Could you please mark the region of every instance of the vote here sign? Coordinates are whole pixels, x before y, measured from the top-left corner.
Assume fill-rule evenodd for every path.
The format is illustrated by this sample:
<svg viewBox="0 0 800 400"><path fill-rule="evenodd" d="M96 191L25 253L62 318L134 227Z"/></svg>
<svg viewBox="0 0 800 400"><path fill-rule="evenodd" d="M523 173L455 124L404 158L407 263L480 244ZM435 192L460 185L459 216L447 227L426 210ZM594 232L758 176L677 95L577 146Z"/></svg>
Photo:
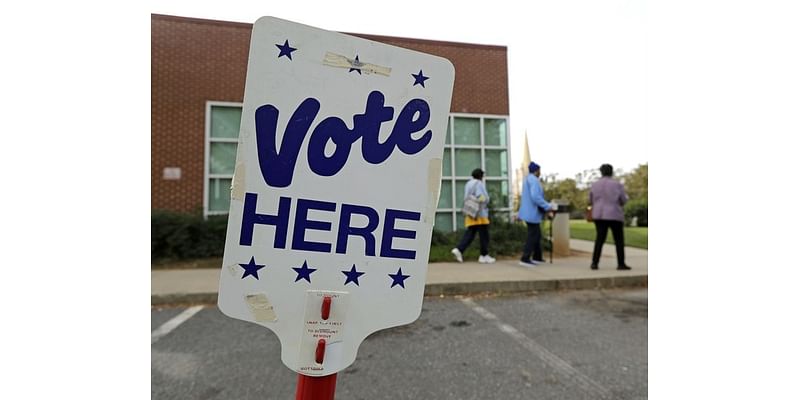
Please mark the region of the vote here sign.
<svg viewBox="0 0 800 400"><path fill-rule="evenodd" d="M281 343L281 360L290 368L305 375L320 376L336 373L354 362L360 342L373 331L413 322L420 314L426 276L431 234L439 193L443 151L454 78L453 64L443 58L265 16L253 25L238 149L218 302L220 310L229 316L262 325L275 332Z"/></svg>

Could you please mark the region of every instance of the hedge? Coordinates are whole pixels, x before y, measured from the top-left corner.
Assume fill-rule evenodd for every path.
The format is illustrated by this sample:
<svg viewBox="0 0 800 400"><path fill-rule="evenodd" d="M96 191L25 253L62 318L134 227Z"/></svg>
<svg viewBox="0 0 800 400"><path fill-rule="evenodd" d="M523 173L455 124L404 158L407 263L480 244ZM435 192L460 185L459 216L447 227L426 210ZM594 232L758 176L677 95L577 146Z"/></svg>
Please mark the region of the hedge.
<svg viewBox="0 0 800 400"><path fill-rule="evenodd" d="M641 227L648 227L648 204L646 199L641 200L632 200L627 203L624 208L626 226L630 226L634 217L637 219L636 226Z"/></svg>
<svg viewBox="0 0 800 400"><path fill-rule="evenodd" d="M227 226L227 215L204 217L196 214L184 214L158 210L151 213L151 261L183 260L213 257L221 257L223 253ZM507 222L495 218L490 225L490 246L492 254L501 255L517 255L522 251L528 230L524 224ZM456 232L442 232L434 230L431 245L455 246L463 235L463 229ZM548 226L546 222L543 226L542 244L545 250L549 249L549 244L546 239ZM478 237L471 246L477 247Z"/></svg>
<svg viewBox="0 0 800 400"><path fill-rule="evenodd" d="M223 254L227 224L227 215L221 216L210 216L205 220L202 215L181 214L165 211L153 211L151 218L151 261L158 260L175 260L214 257L219 257Z"/></svg>

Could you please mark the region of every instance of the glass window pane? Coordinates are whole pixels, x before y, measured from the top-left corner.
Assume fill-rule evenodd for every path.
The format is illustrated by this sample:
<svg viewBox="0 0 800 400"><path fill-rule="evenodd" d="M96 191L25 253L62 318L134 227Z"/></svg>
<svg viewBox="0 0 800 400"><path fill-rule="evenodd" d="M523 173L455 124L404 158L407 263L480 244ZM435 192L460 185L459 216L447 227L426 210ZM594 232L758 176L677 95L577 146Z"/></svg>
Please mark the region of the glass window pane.
<svg viewBox="0 0 800 400"><path fill-rule="evenodd" d="M232 179L210 179L209 183L208 200L208 207L209 211L221 211L228 212L230 204L230 191Z"/></svg>
<svg viewBox="0 0 800 400"><path fill-rule="evenodd" d="M457 212L456 215L456 223L457 229L465 229L464 218L462 213L461 212Z"/></svg>
<svg viewBox="0 0 800 400"><path fill-rule="evenodd" d="M456 188L455 186L456 202L454 208L460 209L463 207L465 186L467 181L463 180L458 180L460 181L456 181Z"/></svg>
<svg viewBox="0 0 800 400"><path fill-rule="evenodd" d="M486 118L484 121L484 145L501 146L506 146L506 119L492 119Z"/></svg>
<svg viewBox="0 0 800 400"><path fill-rule="evenodd" d="M213 138L238 138L241 118L241 107L234 107L212 106L211 111L211 129L210 136Z"/></svg>
<svg viewBox="0 0 800 400"><path fill-rule="evenodd" d="M445 232L450 232L453 230L452 215L450 212L437 212L435 218L434 229Z"/></svg>
<svg viewBox="0 0 800 400"><path fill-rule="evenodd" d="M235 167L237 143L224 143L220 142L214 143L210 143L210 173L215 174L233 174Z"/></svg>
<svg viewBox="0 0 800 400"><path fill-rule="evenodd" d="M448 119L446 135L445 144L450 144L450 139L451 125L449 116L448 115Z"/></svg>
<svg viewBox="0 0 800 400"><path fill-rule="evenodd" d="M481 168L481 153L479 149L455 149L455 172L456 176L471 176L473 170L477 168Z"/></svg>
<svg viewBox="0 0 800 400"><path fill-rule="evenodd" d="M456 145L457 144L480 145L480 119L474 118L454 117L454 140Z"/></svg>
<svg viewBox="0 0 800 400"><path fill-rule="evenodd" d="M452 182L449 180L444 180L441 185L439 201L438 208L452 208Z"/></svg>
<svg viewBox="0 0 800 400"><path fill-rule="evenodd" d="M491 207L496 209L503 208L508 208L509 195L509 191L508 182L505 180L487 180L486 182L487 190L489 193L491 201Z"/></svg>
<svg viewBox="0 0 800 400"><path fill-rule="evenodd" d="M485 150L485 158L486 176L503 177L508 177L507 150Z"/></svg>
<svg viewBox="0 0 800 400"><path fill-rule="evenodd" d="M451 154L451 150L449 149L444 149L444 151L442 161L443 164L442 169L442 176L451 176L452 174Z"/></svg>

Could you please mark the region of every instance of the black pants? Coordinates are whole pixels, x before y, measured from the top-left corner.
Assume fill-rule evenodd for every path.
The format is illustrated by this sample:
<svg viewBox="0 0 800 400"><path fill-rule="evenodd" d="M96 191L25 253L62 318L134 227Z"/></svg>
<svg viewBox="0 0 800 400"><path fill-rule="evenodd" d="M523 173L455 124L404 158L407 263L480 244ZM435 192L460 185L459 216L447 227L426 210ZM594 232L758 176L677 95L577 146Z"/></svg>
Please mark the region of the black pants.
<svg viewBox="0 0 800 400"><path fill-rule="evenodd" d="M528 262L531 258L531 253L533 253L532 259L539 261L543 261L541 242L541 231L540 224L526 222L527 226L527 237L521 260Z"/></svg>
<svg viewBox="0 0 800 400"><path fill-rule="evenodd" d="M602 251L602 247L606 240L608 230L610 227L615 242L618 266L622 266L625 265L624 245L623 226L623 222L614 220L595 220L596 234L596 239L592 259L592 264L598 264Z"/></svg>
<svg viewBox="0 0 800 400"><path fill-rule="evenodd" d="M458 245L457 248L463 253L473 240L476 232L479 234L480 240L480 255L483 256L488 255L489 232L487 223L483 225L473 225L468 228Z"/></svg>

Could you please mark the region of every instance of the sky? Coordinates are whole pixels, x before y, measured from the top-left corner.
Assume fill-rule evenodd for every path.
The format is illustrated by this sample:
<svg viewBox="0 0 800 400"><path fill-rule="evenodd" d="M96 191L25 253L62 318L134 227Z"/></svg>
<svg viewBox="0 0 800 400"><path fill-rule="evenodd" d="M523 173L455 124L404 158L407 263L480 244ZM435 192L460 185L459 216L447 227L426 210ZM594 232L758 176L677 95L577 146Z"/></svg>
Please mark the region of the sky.
<svg viewBox="0 0 800 400"><path fill-rule="evenodd" d="M151 202L150 12L251 23L266 14L330 30L500 45L509 47L512 144L518 147L526 130L530 133L532 155L546 172L565 176L607 161L626 170L651 159L649 203L649 269L655 272L647 287L651 317L648 322L648 386L650 399L699 398L786 398L796 391L799 326L796 321L798 269L790 250L797 246L791 202L779 217L754 219L760 210L742 214L747 206L795 197L798 145L792 144L800 132L800 51L800 3L792 0L733 1L717 0L624 1L620 0L530 0L523 7L501 0L479 2L459 1L449 8L432 2L265 2L257 9L229 0L205 7L203 2L78 2L16 2L0 26L4 56L2 80L4 120L4 205L4 269L4 313L22 329L6 329L4 359L15 368L3 389L8 397L48 398L74 392L87 399L106 398L123 386L130 397L143 398L150 393L149 309L145 306L150 294ZM743 234L741 215L751 215L757 234ZM59 330L54 341L53 326L77 328Z"/></svg>
<svg viewBox="0 0 800 400"><path fill-rule="evenodd" d="M497 1L410 1L399 3L315 1L288 2L202 2L158 1L151 5L152 13L252 23L261 16L268 15L334 31L507 46L508 50L511 154L511 162L514 169L521 165L523 136L527 131L532 160L541 165L543 174L557 174L558 178L574 177L578 173L608 163L627 172L648 161L645 117L646 23L645 0Z"/></svg>

